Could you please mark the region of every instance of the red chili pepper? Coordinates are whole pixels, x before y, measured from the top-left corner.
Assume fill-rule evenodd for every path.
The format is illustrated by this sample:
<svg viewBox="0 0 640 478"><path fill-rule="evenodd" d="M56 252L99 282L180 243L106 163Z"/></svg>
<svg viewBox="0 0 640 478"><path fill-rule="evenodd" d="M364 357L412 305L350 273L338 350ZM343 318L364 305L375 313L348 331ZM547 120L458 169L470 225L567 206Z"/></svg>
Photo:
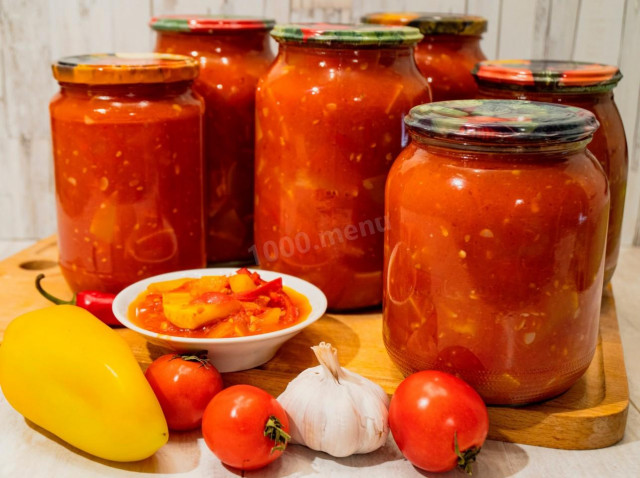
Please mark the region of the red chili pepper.
<svg viewBox="0 0 640 478"><path fill-rule="evenodd" d="M39 274L36 278L35 285L40 294L50 301L58 305L68 304L69 305L76 305L88 311L109 326L123 326L114 315L112 309L112 304L116 294L94 291L82 291L75 294L70 301L65 301L54 296L45 291L41 285L41 281L45 278L45 274Z"/></svg>
<svg viewBox="0 0 640 478"><path fill-rule="evenodd" d="M269 296L273 292L277 292L282 290L282 278L279 277L271 281L264 283L253 290L234 294L235 298L241 301L252 301L256 299L260 296Z"/></svg>

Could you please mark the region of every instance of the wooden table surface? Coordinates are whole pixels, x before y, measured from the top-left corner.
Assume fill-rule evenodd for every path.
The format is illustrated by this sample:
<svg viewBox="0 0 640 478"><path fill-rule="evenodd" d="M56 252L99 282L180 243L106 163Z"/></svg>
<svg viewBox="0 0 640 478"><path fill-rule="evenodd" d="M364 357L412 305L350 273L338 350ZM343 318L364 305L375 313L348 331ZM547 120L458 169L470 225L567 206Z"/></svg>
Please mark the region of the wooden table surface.
<svg viewBox="0 0 640 478"><path fill-rule="evenodd" d="M524 477L625 477L640 476L640 345L640 248L628 248L622 250L613 285L629 383L630 401L626 432L622 441L609 448L585 451L570 451L491 441L486 443L472 476L481 478ZM0 477L133 477L142 474L171 477L187 477L236 476L240 473L226 468L210 453L198 432L175 435L167 445L148 460L132 464L117 464L94 459L71 448L40 429L36 430L8 405L0 393ZM428 474L419 472L404 460L390 436L387 445L371 454L338 459L297 446L291 446L283 458L266 468L245 475L271 477L282 476L295 477L315 475L326 476L364 476L368 478L393 476L420 476L461 477L458 471L442 474ZM23 241L0 241L0 260L30 244Z"/></svg>

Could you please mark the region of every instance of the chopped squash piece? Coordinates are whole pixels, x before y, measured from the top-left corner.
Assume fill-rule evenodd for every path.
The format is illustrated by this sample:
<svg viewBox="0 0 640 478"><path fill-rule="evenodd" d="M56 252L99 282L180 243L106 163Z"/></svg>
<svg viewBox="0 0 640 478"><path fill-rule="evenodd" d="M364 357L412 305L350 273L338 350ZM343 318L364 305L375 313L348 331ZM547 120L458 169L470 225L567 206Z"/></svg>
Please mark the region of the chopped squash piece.
<svg viewBox="0 0 640 478"><path fill-rule="evenodd" d="M197 297L207 292L221 292L229 286L229 279L225 276L203 276L195 281L190 287L190 290L192 297Z"/></svg>
<svg viewBox="0 0 640 478"><path fill-rule="evenodd" d="M274 325L278 323L282 312L281 308L271 308L264 312L264 313L257 317L259 322L262 325Z"/></svg>
<svg viewBox="0 0 640 478"><path fill-rule="evenodd" d="M231 289L234 293L239 293L251 291L256 289L257 287L253 280L249 275L245 274L237 274L229 277L229 282Z"/></svg>
<svg viewBox="0 0 640 478"><path fill-rule="evenodd" d="M185 329L196 329L207 323L224 319L242 309L242 305L240 301L231 298L217 303L191 303L191 296L187 293L169 293L163 294L163 310L164 314L169 321L176 326Z"/></svg>
<svg viewBox="0 0 640 478"><path fill-rule="evenodd" d="M194 282L194 279L186 278L180 278L182 279L177 279L159 282L154 283L150 284L147 288L148 291L154 293L163 293L173 291L181 287L189 282Z"/></svg>
<svg viewBox="0 0 640 478"><path fill-rule="evenodd" d="M233 323L228 321L223 321L218 324L214 325L207 335L207 337L212 338L216 338L233 337L235 333L235 327Z"/></svg>

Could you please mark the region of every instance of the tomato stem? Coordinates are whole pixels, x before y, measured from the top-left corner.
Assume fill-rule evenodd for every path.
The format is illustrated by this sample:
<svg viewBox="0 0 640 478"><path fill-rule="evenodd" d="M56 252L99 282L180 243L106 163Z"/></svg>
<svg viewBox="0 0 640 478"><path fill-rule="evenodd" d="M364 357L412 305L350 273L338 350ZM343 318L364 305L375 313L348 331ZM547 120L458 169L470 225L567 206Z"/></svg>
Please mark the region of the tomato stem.
<svg viewBox="0 0 640 478"><path fill-rule="evenodd" d="M472 447L462 452L459 449L457 437L457 431L454 431L454 447L455 453L458 458L457 465L464 471L468 474L472 476L472 466L481 450L481 447Z"/></svg>
<svg viewBox="0 0 640 478"><path fill-rule="evenodd" d="M200 363L200 367L207 367L210 365L207 356L207 351L201 351L194 354L178 354L174 355L171 359L172 360L180 358L183 360L190 362L195 362Z"/></svg>
<svg viewBox="0 0 640 478"><path fill-rule="evenodd" d="M284 430L282 425L276 416L269 416L265 426L264 436L265 436L274 441L275 445L271 450L271 454L277 451L283 451L286 449L287 445L291 438L291 436Z"/></svg>

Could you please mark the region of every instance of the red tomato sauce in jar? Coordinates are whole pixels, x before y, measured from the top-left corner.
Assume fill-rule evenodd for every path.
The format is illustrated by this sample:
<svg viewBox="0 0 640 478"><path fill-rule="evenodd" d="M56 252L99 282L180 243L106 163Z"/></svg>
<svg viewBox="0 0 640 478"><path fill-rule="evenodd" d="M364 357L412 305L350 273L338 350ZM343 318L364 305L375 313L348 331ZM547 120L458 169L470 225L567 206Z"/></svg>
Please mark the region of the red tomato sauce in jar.
<svg viewBox="0 0 640 478"><path fill-rule="evenodd" d="M158 33L155 51L188 55L199 60L201 72L194 82L194 90L203 97L205 104L204 128L206 246L208 262L245 261L253 258L250 249L253 243L254 139L255 91L258 78L266 72L274 57L270 47L268 31L273 27L274 20L246 17L198 15L159 16L151 20L151 27Z"/></svg>
<svg viewBox="0 0 640 478"><path fill-rule="evenodd" d="M309 300L303 295L288 287L282 285L282 278L268 282L261 279L258 273L242 269L232 276L205 276L195 279L178 279L150 284L129 306L128 315L131 321L146 330L172 336L195 338L224 338L257 335L280 330L290 327L305 320L311 311Z"/></svg>
<svg viewBox="0 0 640 478"><path fill-rule="evenodd" d="M63 58L53 65L53 72L62 89L50 102L58 224L58 243L62 273L73 290L97 290L115 292L142 278L181 269L203 267L205 263L202 200L202 100L191 91L191 84L198 71L198 64L185 56L147 54L107 54Z"/></svg>
<svg viewBox="0 0 640 478"><path fill-rule="evenodd" d="M475 65L486 58L480 47L481 36L487 29L487 20L478 16L450 13L414 13L404 12L398 13L384 12L365 15L361 20L365 23L392 25L404 25L419 28L424 37L415 50L415 60L420 71L428 80L431 88L433 101L439 101L474 98L478 89L471 72Z"/></svg>
<svg viewBox="0 0 640 478"><path fill-rule="evenodd" d="M460 376L480 393L488 404L524 404L552 397L568 389L589 367L597 342L609 204L608 182L597 160L585 148L598 124L591 113L578 108L536 102L488 100L462 100L415 107L405 119L414 141L399 155L390 172L385 196L389 227L385 234L385 281L383 315L383 339L391 358L406 375L422 369L437 369Z"/></svg>
<svg viewBox="0 0 640 478"><path fill-rule="evenodd" d="M580 62L545 60L501 60L480 62L473 72L479 84L478 97L497 99L519 99L571 105L591 111L600 123L600 128L594 133L592 142L587 147L594 154L602 166L609 180L611 199L605 266L604 285L610 281L616 268L619 253L628 173L628 151L623 123L614 100L613 90L623 76L616 66Z"/></svg>
<svg viewBox="0 0 640 478"><path fill-rule="evenodd" d="M412 106L429 100L428 84L416 69L411 47L422 37L416 29L405 27L390 27L313 24L276 26L271 34L281 45L275 63L259 83L256 102L256 187L255 250L262 268L293 274L311 282L324 291L331 309L351 309L380 304L382 289L382 262L384 219L384 185L392 161L408 140L402 119Z"/></svg>

